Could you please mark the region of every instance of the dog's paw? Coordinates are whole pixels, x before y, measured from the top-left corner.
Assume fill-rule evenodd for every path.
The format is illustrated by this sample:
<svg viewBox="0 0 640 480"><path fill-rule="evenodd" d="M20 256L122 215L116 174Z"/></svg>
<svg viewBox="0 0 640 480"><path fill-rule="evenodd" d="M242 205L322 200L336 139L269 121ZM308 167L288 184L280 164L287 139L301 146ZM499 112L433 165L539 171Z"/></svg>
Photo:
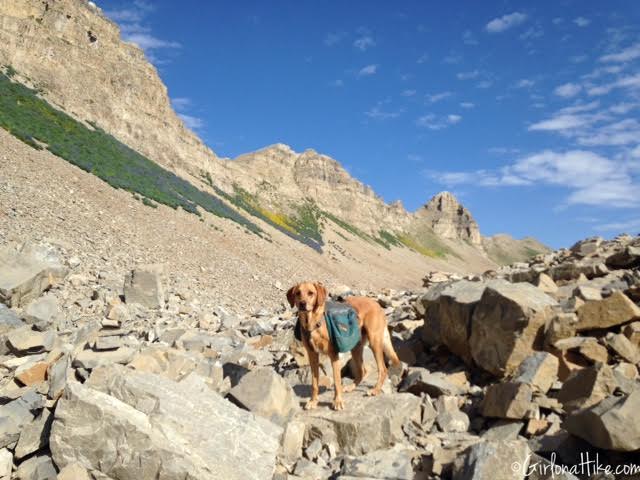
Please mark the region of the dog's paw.
<svg viewBox="0 0 640 480"><path fill-rule="evenodd" d="M317 407L318 403L318 401L316 400L308 400L304 407L305 410L309 410L314 409Z"/></svg>
<svg viewBox="0 0 640 480"><path fill-rule="evenodd" d="M344 410L344 403L342 399L336 399L333 401L332 408L335 410Z"/></svg>
<svg viewBox="0 0 640 480"><path fill-rule="evenodd" d="M379 395L380 391L380 389L376 387L374 387L367 392L367 396L375 396Z"/></svg>

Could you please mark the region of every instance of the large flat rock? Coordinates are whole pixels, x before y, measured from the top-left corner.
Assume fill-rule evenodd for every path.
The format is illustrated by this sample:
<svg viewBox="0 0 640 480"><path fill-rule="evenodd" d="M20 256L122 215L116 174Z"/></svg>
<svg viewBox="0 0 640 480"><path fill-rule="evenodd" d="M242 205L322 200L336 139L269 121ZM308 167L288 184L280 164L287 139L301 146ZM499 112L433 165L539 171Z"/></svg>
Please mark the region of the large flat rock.
<svg viewBox="0 0 640 480"><path fill-rule="evenodd" d="M302 412L297 417L307 425L307 438L321 438L324 443L333 443L345 454L360 455L380 449L388 448L394 444L403 440L405 436L402 430L402 425L411 420L420 421L421 409L421 398L408 393L384 394L374 397L367 397L360 389L353 392L344 394L345 410L335 411L329 407L334 392L328 391L320 396L320 404L316 409Z"/></svg>
<svg viewBox="0 0 640 480"><path fill-rule="evenodd" d="M55 463L60 468L76 462L88 469L99 470L110 477L121 480L192 479L272 479L282 429L268 421L238 408L213 391L196 375L178 383L155 374L141 373L115 365L96 369L87 384L70 383L57 407L50 440L51 449Z"/></svg>
<svg viewBox="0 0 640 480"><path fill-rule="evenodd" d="M50 256L37 249L23 249L23 251L17 251L11 248L2 248L0 252L0 301L11 307L21 307L39 297L41 293L63 279L67 274L67 269Z"/></svg>
<svg viewBox="0 0 640 480"><path fill-rule="evenodd" d="M473 313L470 340L471 353L476 364L494 375L503 376L512 373L519 367L522 361L541 345L543 329L551 317L553 307L557 305L556 301L531 284L523 283L512 284L505 281L493 281L484 291L483 295Z"/></svg>

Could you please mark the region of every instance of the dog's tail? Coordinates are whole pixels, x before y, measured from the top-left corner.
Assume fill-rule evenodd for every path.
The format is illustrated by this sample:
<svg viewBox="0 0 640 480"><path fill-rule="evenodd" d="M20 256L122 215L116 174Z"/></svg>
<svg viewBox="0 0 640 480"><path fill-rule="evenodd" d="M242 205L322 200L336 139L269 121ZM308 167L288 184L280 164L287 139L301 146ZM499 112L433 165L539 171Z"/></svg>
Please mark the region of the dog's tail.
<svg viewBox="0 0 640 480"><path fill-rule="evenodd" d="M401 364L401 362L394 348L391 339L391 335L386 327L384 331L383 344L383 349L385 354L390 361L393 366L397 366Z"/></svg>

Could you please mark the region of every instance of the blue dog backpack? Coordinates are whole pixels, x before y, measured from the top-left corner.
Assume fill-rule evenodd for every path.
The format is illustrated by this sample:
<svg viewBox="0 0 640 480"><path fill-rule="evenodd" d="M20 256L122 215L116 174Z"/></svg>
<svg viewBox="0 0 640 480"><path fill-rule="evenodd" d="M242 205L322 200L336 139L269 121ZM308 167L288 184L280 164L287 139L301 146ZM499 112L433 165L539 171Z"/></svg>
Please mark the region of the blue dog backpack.
<svg viewBox="0 0 640 480"><path fill-rule="evenodd" d="M330 339L338 352L346 352L350 351L357 345L361 338L361 334L358 322L357 313L354 308L347 304L329 301L326 305L325 318Z"/></svg>
<svg viewBox="0 0 640 480"><path fill-rule="evenodd" d="M361 338L361 334L358 322L357 312L349 304L330 301L326 303L324 316L330 340L338 352L346 352L350 351L357 345ZM298 320L295 327L295 336L298 340L302 340L300 321Z"/></svg>

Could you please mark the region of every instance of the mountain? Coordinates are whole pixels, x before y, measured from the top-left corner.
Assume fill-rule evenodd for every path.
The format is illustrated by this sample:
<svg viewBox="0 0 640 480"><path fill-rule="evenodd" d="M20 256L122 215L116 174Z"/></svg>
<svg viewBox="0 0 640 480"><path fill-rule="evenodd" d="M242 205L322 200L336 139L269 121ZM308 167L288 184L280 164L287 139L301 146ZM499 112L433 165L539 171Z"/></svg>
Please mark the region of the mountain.
<svg viewBox="0 0 640 480"><path fill-rule="evenodd" d="M226 281L240 262L245 262L238 285L260 272L270 279L267 284L283 284L302 274L336 284L406 287L416 285L427 270L479 272L507 261L522 260L547 249L534 242L484 240L471 213L446 191L436 195L415 212L408 212L399 201L388 204L369 187L351 176L338 161L311 149L300 153L281 143L231 159L220 158L186 128L171 106L168 93L157 72L137 46L121 41L119 30L93 3L82 0L17 0L0 3L0 103L0 126L22 142L15 143L6 133L0 137L10 165L31 160L34 169L7 175L10 188L5 199L33 212L35 199L45 203L59 187L78 193L78 184L99 186L94 177L116 189L101 189L100 201L91 204L96 211L111 211L116 200L130 206L119 213L121 223L141 223L137 206L143 206L150 218L174 225L200 239L197 247L181 236L147 226L153 237L139 229L136 238L145 251L129 250L132 256L170 263L177 268L209 263L209 257L215 257ZM127 233L119 228L98 238L93 230L75 225L50 230L53 236L73 246L82 238L115 244ZM28 237L38 235L38 228L50 229L42 217L13 217L9 228ZM186 258L172 257L168 248L160 258L151 251L160 244L185 253ZM37 175L40 168L51 173L45 177ZM13 234L3 241L22 240ZM103 256L116 254L108 247ZM66 216L80 222L76 214Z"/></svg>
<svg viewBox="0 0 640 480"><path fill-rule="evenodd" d="M496 234L496 235L482 238L482 244L488 255L498 263L502 265L506 265L517 262L530 258L541 252L548 251L548 247L532 237L526 237L520 240L515 239L509 235L505 234Z"/></svg>

